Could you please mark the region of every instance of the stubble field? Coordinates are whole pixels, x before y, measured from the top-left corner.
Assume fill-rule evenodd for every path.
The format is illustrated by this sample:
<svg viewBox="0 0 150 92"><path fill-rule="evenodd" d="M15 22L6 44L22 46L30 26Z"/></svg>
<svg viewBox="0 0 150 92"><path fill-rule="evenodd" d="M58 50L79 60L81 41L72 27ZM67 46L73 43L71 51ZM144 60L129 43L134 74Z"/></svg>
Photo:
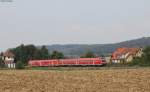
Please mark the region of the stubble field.
<svg viewBox="0 0 150 92"><path fill-rule="evenodd" d="M40 70L1 70L0 73L0 92L150 92L150 69L105 69L103 70L74 70L68 71L46 70L48 71Z"/></svg>

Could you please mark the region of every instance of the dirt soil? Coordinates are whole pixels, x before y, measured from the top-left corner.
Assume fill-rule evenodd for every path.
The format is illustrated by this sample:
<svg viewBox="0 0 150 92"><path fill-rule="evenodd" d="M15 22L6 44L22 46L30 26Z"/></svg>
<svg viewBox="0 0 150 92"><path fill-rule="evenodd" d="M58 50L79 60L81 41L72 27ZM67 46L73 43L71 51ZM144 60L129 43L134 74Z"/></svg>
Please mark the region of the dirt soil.
<svg viewBox="0 0 150 92"><path fill-rule="evenodd" d="M106 70L79 70L65 71L47 70L49 71L35 70L1 70L0 73L0 92L150 92L150 69L108 69Z"/></svg>

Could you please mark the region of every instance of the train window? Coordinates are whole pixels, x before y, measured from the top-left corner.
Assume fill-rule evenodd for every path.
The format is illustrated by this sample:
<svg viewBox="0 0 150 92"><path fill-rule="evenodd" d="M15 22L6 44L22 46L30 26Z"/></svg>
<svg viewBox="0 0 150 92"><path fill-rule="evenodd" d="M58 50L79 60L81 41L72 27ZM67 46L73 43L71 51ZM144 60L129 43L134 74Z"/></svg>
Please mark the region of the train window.
<svg viewBox="0 0 150 92"><path fill-rule="evenodd" d="M102 62L106 62L106 60L102 60Z"/></svg>

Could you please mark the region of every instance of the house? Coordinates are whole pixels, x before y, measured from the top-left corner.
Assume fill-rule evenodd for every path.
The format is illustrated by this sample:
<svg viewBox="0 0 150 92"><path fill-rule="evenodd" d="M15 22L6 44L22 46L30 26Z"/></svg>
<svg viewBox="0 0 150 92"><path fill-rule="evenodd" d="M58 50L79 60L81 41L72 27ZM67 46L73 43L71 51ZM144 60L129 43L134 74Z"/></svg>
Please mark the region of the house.
<svg viewBox="0 0 150 92"><path fill-rule="evenodd" d="M141 48L117 48L119 49L115 49L117 50L113 52L111 58L111 62L114 63L126 63L130 62L136 57L141 57L143 53Z"/></svg>
<svg viewBox="0 0 150 92"><path fill-rule="evenodd" d="M15 56L11 51L7 50L6 52L2 53L2 59L4 62L6 67L11 68L15 68L15 58L14 60Z"/></svg>

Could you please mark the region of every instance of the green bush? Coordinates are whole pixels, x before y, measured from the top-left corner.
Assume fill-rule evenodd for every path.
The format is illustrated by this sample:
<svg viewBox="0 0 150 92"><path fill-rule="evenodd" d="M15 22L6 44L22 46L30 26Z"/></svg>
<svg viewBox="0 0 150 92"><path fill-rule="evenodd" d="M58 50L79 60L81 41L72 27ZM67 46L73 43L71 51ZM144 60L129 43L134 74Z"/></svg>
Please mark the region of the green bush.
<svg viewBox="0 0 150 92"><path fill-rule="evenodd" d="M25 68L24 64L20 61L19 60L16 64L16 69L24 69Z"/></svg>

